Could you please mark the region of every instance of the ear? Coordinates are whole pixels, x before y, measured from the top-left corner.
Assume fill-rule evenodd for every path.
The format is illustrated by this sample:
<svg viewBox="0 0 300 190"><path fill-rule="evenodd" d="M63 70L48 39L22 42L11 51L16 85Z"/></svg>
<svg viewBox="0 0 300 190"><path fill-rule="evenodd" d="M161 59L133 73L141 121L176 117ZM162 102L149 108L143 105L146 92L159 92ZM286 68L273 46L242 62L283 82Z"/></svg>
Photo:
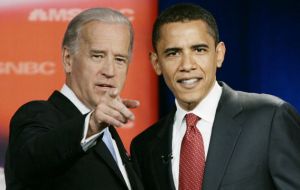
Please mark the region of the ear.
<svg viewBox="0 0 300 190"><path fill-rule="evenodd" d="M65 47L63 47L62 54L62 59L65 73L71 73L72 69L72 63L71 54L69 48Z"/></svg>
<svg viewBox="0 0 300 190"><path fill-rule="evenodd" d="M217 45L216 49L217 59L216 57L217 61L217 67L220 68L221 68L222 64L224 60L226 49L224 42L219 42Z"/></svg>
<svg viewBox="0 0 300 190"><path fill-rule="evenodd" d="M150 52L149 55L150 60L155 72L156 72L157 75L161 75L162 73L158 59L157 53L153 52Z"/></svg>

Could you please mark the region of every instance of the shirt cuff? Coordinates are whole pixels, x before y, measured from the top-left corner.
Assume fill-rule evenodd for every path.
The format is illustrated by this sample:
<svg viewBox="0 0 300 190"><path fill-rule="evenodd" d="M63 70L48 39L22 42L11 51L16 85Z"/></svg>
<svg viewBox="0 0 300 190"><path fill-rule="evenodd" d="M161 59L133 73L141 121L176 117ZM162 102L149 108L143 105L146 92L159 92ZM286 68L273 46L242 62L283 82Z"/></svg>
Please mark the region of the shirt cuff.
<svg viewBox="0 0 300 190"><path fill-rule="evenodd" d="M86 116L85 120L84 125L83 137L80 143L83 150L86 151L90 148L96 144L96 141L99 136L105 131L103 130L101 131L87 138L86 138L89 125L90 115L91 117L92 112L91 112Z"/></svg>

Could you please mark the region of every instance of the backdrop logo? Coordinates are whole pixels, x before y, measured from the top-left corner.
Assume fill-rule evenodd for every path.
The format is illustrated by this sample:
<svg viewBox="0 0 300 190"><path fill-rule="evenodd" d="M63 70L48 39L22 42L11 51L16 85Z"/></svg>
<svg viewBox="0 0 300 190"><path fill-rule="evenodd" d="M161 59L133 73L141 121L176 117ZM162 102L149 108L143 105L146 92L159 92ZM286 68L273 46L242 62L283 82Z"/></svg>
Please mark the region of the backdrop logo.
<svg viewBox="0 0 300 190"><path fill-rule="evenodd" d="M0 75L9 75L13 74L18 75L51 75L55 74L56 65L55 62L49 61L36 62L34 61L22 61L18 62L6 61L0 61Z"/></svg>
<svg viewBox="0 0 300 190"><path fill-rule="evenodd" d="M70 9L62 9L64 8L58 9L54 8L51 8L47 9L33 9L30 13L27 20L32 21L68 21L70 20L76 15L83 10L78 8Z"/></svg>
<svg viewBox="0 0 300 190"><path fill-rule="evenodd" d="M71 19L85 9L75 8L68 8L70 9L62 8L50 8L46 9L36 8L38 9L34 9L29 13L28 18L28 20L32 22L55 22L70 21ZM122 13L126 16L127 16L130 21L133 21L134 19L134 10L129 8L124 8L119 10Z"/></svg>

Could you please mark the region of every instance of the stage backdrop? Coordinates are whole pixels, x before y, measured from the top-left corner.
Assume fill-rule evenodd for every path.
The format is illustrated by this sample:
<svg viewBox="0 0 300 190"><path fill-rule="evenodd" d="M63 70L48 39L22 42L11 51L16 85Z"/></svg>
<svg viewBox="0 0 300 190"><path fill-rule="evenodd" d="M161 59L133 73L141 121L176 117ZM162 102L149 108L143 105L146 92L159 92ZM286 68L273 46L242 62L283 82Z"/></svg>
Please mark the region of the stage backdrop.
<svg viewBox="0 0 300 190"><path fill-rule="evenodd" d="M135 31L135 39L133 60L130 66L126 85L121 97L141 100L141 106L134 111L136 118L136 122L134 128L127 128L119 130L126 147L128 149L131 139L145 128L157 120L158 110L157 83L157 79L148 60L148 52L151 46L151 27L157 13L157 0L143 0L142 4L139 0L62 0L1 0L0 5L0 87L1 91L0 96L0 167L3 166L5 149L7 144L9 129L9 121L14 112L23 104L31 100L40 99L47 99L54 89L61 89L64 82L64 75L61 60L61 41L68 22L71 19L82 10L93 7L109 7L120 11L127 16L132 21Z"/></svg>

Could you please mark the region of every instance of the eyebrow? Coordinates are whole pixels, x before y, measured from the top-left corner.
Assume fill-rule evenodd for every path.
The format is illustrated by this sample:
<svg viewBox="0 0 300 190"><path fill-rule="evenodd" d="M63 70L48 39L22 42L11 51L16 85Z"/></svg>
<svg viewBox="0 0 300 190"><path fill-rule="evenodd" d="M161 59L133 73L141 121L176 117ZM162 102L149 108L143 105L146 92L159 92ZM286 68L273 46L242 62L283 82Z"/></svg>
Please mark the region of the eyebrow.
<svg viewBox="0 0 300 190"><path fill-rule="evenodd" d="M182 50L182 48L176 47L171 47L173 48L169 48L165 49L163 53L173 52L174 51L178 51ZM192 49L201 48L201 47L204 48L209 48L209 46L208 45L203 43L204 44L196 44L191 46Z"/></svg>
<svg viewBox="0 0 300 190"><path fill-rule="evenodd" d="M93 53L105 53L105 51L92 49L88 52Z"/></svg>
<svg viewBox="0 0 300 190"><path fill-rule="evenodd" d="M204 48L208 48L210 47L206 44L195 44L197 45L193 45L192 48L192 49L201 48L201 47Z"/></svg>
<svg viewBox="0 0 300 190"><path fill-rule="evenodd" d="M129 56L127 55L119 54L115 54L115 57L121 57L126 59L129 60Z"/></svg>

